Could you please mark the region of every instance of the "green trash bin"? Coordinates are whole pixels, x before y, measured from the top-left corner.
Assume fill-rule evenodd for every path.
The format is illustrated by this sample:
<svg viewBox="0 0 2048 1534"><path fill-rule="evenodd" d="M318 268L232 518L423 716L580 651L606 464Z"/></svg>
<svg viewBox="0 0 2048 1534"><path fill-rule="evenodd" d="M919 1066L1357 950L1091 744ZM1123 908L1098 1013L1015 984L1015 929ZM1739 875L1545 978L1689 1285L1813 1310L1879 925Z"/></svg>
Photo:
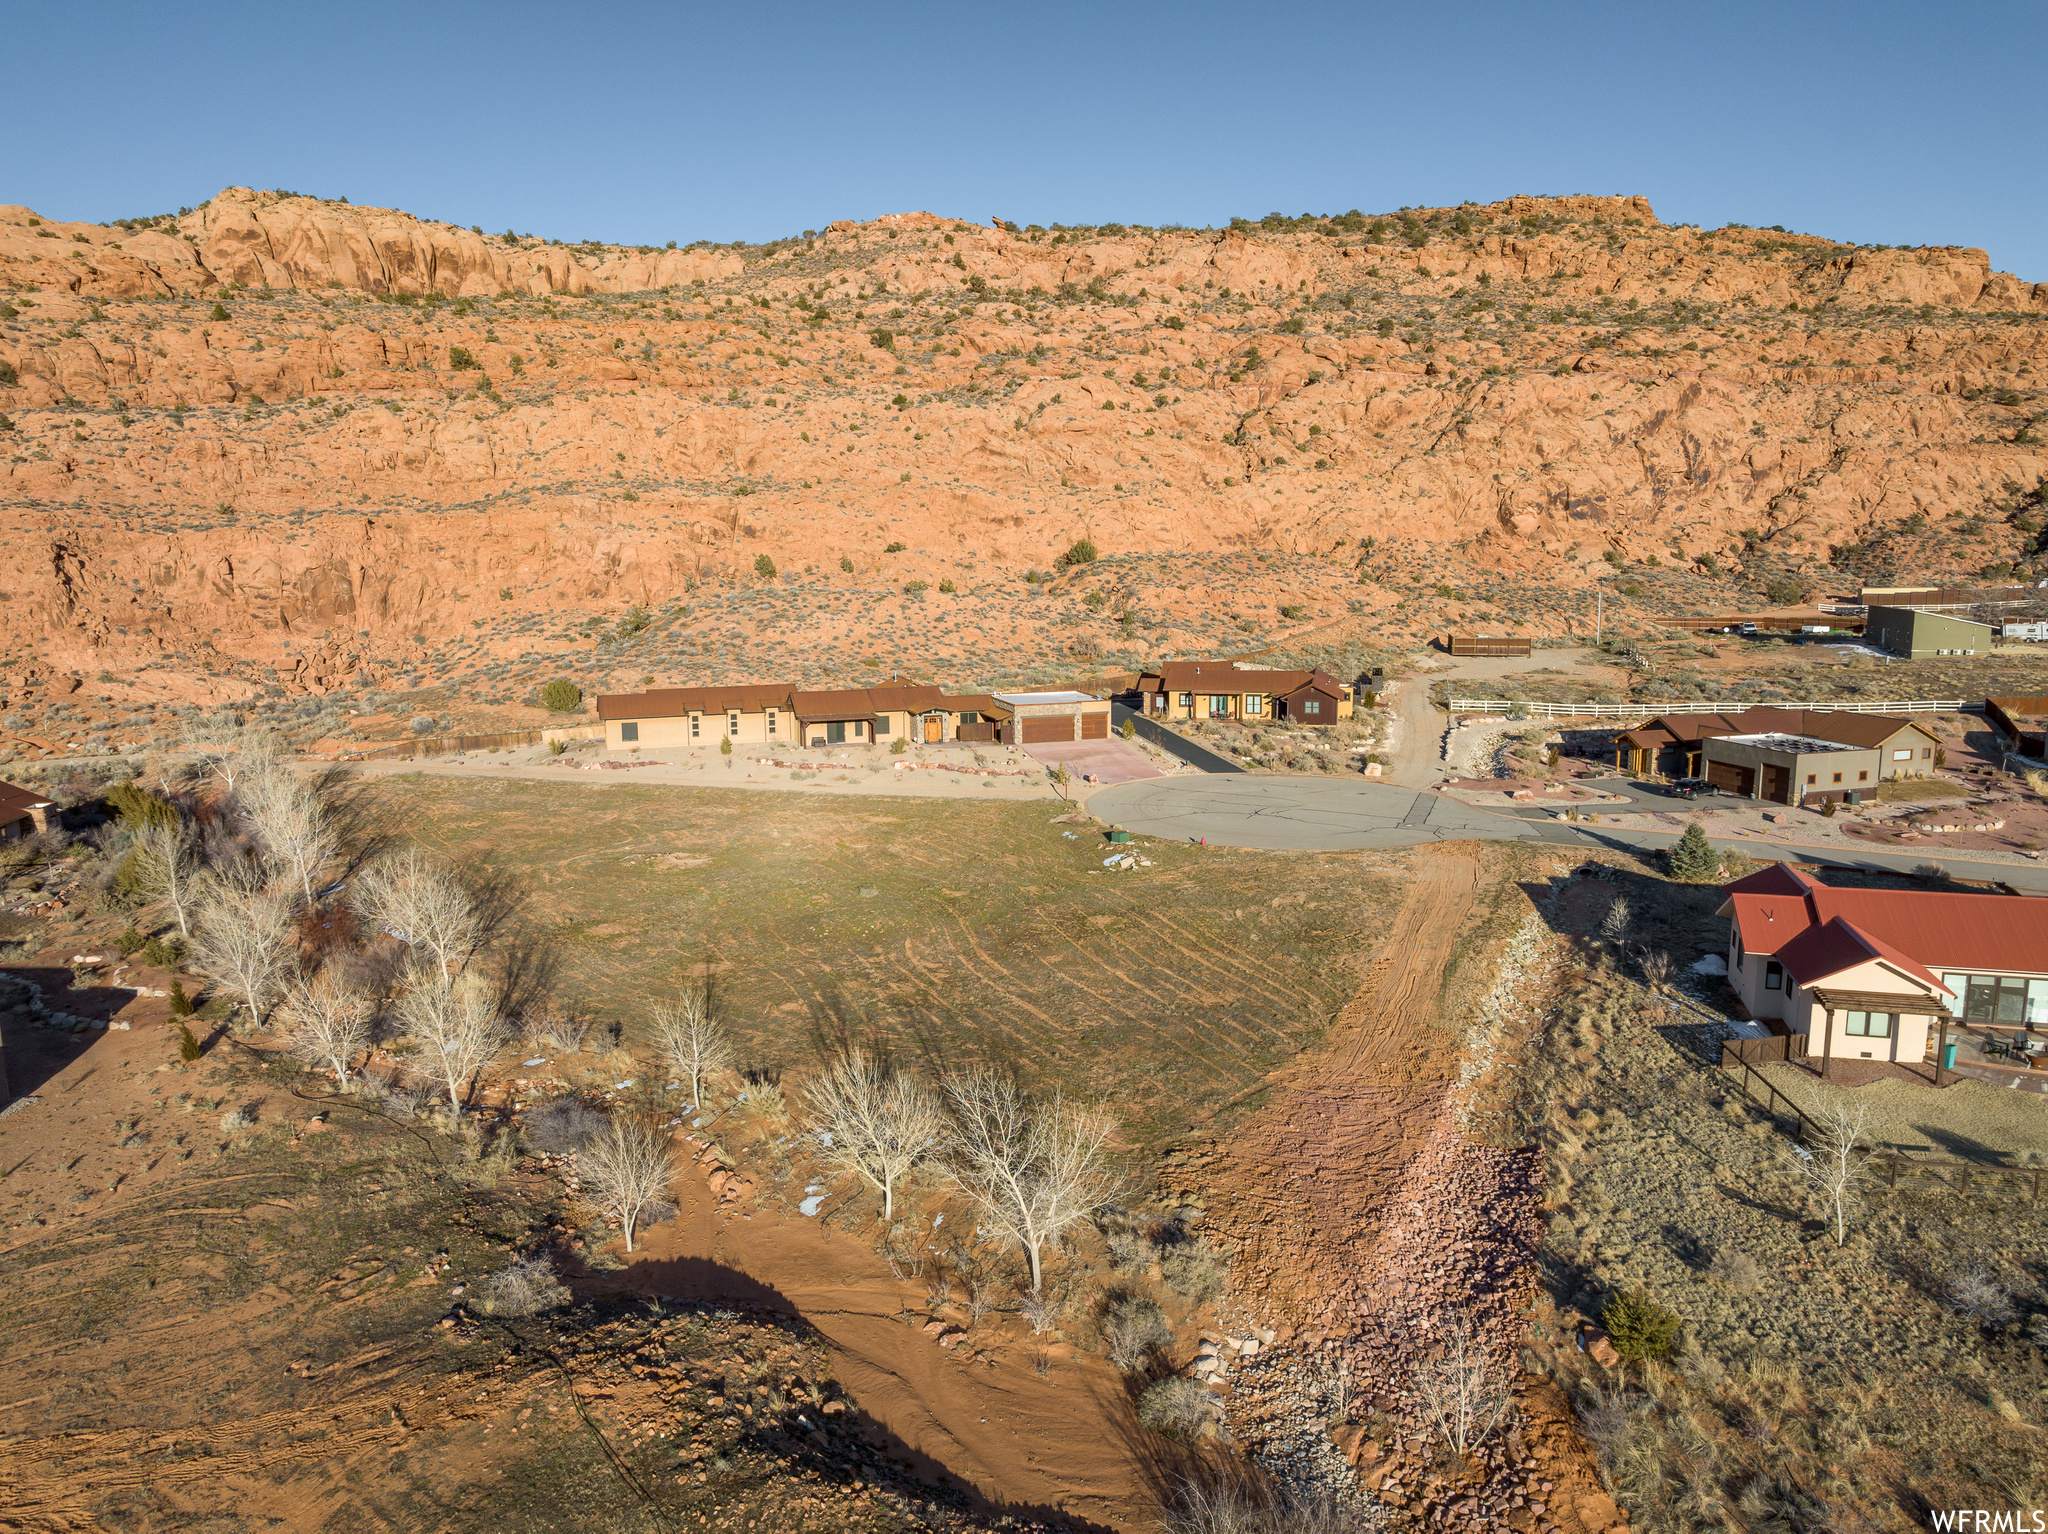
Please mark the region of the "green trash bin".
<svg viewBox="0 0 2048 1534"><path fill-rule="evenodd" d="M1125 844L1131 842L1132 834L1126 830L1118 829L1112 829L1109 833L1108 839L1111 844Z"/></svg>
<svg viewBox="0 0 2048 1534"><path fill-rule="evenodd" d="M1958 1043L1950 1042L1942 1049L1942 1068L1952 1071L1955 1067L1958 1048Z"/></svg>

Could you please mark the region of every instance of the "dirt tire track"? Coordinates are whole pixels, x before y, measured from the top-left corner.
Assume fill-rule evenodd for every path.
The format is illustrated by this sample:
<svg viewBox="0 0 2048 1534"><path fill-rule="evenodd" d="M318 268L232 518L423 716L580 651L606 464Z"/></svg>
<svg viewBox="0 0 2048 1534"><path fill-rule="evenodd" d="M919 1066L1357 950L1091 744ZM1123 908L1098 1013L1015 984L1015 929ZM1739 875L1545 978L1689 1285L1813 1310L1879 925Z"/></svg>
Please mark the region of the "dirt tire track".
<svg viewBox="0 0 2048 1534"><path fill-rule="evenodd" d="M1424 860L1383 945L1365 967L1364 984L1333 1022L1324 1049L1298 1067L1267 1105L1213 1148L1213 1158L1187 1189L1208 1195L1213 1239L1234 1249L1232 1287L1240 1295L1259 1295L1296 1316L1327 1316L1363 1262L1387 1196L1426 1142L1456 1068L1447 1037L1430 1026L1437 1010L1436 990L1480 889L1480 867L1469 855L1438 851Z"/></svg>

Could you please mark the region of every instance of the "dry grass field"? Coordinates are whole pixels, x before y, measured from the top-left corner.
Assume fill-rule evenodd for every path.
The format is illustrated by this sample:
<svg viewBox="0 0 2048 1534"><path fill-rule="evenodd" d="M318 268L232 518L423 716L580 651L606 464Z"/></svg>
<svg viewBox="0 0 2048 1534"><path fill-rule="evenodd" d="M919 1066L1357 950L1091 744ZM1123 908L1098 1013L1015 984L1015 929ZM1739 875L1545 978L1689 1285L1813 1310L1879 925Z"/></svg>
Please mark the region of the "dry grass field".
<svg viewBox="0 0 2048 1534"><path fill-rule="evenodd" d="M1062 822L1058 805L868 801L608 785L604 788L401 778L368 786L394 827L530 894L519 916L553 971L555 997L639 1043L652 1006L708 965L750 1070L805 1069L836 1041L876 1039L932 1071L987 1060L1115 1107L1133 1149L1156 1149L1254 1097L1270 1071L1315 1041L1358 983L1357 963L1401 901L1401 873L1354 856L1287 856L1173 845L1146 845L1151 867L1106 872L1100 828Z"/></svg>

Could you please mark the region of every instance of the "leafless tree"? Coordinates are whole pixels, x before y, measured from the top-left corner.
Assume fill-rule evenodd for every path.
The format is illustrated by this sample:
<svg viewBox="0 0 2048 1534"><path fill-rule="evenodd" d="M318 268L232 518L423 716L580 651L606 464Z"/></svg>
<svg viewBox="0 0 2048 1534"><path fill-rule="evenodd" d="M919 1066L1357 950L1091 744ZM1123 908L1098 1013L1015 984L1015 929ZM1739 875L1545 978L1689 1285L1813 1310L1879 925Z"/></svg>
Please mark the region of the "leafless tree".
<svg viewBox="0 0 2048 1534"><path fill-rule="evenodd" d="M272 763L244 775L236 798L263 847L265 856L279 874L299 886L304 901L313 903L315 876L334 858L340 847L325 806L311 788L281 763Z"/></svg>
<svg viewBox="0 0 2048 1534"><path fill-rule="evenodd" d="M223 882L209 886L195 913L196 957L200 969L235 992L247 1007L252 1025L260 1025L291 957L293 946L287 899L274 891Z"/></svg>
<svg viewBox="0 0 2048 1534"><path fill-rule="evenodd" d="M446 1086L451 1107L460 1108L466 1092L472 1091L484 1068L506 1043L509 1033L495 1000L486 987L472 979L446 989L432 982L415 986L400 1001L398 1011L404 1030L423 1045L424 1066Z"/></svg>
<svg viewBox="0 0 2048 1534"><path fill-rule="evenodd" d="M1115 1129L1114 1118L1056 1095L1048 1102L1033 1102L1007 1077L985 1070L958 1076L946 1085L949 1114L946 1138L950 1175L980 1210L990 1232L1018 1242L1028 1259L1031 1291L1041 1289L1043 1247L1109 1200L1117 1182L1107 1163L1106 1146Z"/></svg>
<svg viewBox="0 0 2048 1534"><path fill-rule="evenodd" d="M372 999L348 984L331 966L310 977L299 973L288 982L281 1011L284 1021L284 1035L291 1053L311 1067L332 1071L339 1086L348 1084L351 1060L370 1046L375 1009Z"/></svg>
<svg viewBox="0 0 2048 1534"><path fill-rule="evenodd" d="M247 774L276 761L282 752L283 742L274 732L256 728L231 727L221 730L203 730L189 725L184 734L184 743L228 793L234 793Z"/></svg>
<svg viewBox="0 0 2048 1534"><path fill-rule="evenodd" d="M845 1052L821 1078L806 1084L812 1127L820 1132L822 1159L865 1179L884 1195L883 1220L893 1219L893 1189L918 1158L933 1150L946 1124L938 1098L907 1072L893 1069L856 1047Z"/></svg>
<svg viewBox="0 0 2048 1534"><path fill-rule="evenodd" d="M1423 1362L1414 1373L1414 1391L1430 1423L1453 1451L1462 1454L1486 1441L1504 1419L1512 1400L1508 1382L1474 1337L1465 1315L1446 1313L1438 1318L1437 1333L1442 1355Z"/></svg>
<svg viewBox="0 0 2048 1534"><path fill-rule="evenodd" d="M731 1043L712 1011L708 989L694 986L686 988L676 1003L657 1005L654 1015L655 1032L662 1050L678 1074L688 1078L692 1106L702 1105L703 1079L710 1073L731 1068L734 1056Z"/></svg>
<svg viewBox="0 0 2048 1534"><path fill-rule="evenodd" d="M1830 1212L1838 1245L1845 1244L1847 1220L1857 1201L1857 1190L1864 1177L1869 1154L1863 1148L1871 1111L1867 1101L1858 1098L1824 1104L1811 1115L1816 1127L1806 1134L1806 1156L1788 1149L1783 1154Z"/></svg>
<svg viewBox="0 0 2048 1534"><path fill-rule="evenodd" d="M577 1153L577 1167L584 1187L608 1215L618 1220L623 1228L627 1251L632 1252L637 1224L644 1209L663 1200L674 1174L666 1134L644 1115L616 1114L590 1144Z"/></svg>
<svg viewBox="0 0 2048 1534"><path fill-rule="evenodd" d="M197 854L197 833L192 824L181 816L175 820L149 821L136 828L132 844L138 883L146 897L167 907L176 919L182 935L190 938L192 916L204 887L204 872Z"/></svg>
<svg viewBox="0 0 2048 1534"><path fill-rule="evenodd" d="M483 923L469 895L451 869L416 848L409 848L366 869L356 880L351 894L359 910L404 942L434 968L444 989L453 985L482 939Z"/></svg>

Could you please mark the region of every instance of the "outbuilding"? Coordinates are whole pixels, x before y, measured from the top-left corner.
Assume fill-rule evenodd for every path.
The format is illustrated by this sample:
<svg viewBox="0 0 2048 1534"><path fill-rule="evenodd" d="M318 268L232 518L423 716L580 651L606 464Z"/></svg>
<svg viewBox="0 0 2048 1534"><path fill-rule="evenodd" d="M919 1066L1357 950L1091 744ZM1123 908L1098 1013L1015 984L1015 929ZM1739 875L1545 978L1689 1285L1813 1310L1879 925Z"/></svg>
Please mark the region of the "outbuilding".
<svg viewBox="0 0 2048 1534"><path fill-rule="evenodd" d="M1705 778L1716 789L1741 797L1794 806L1807 800L1840 799L1871 790L1878 780L1880 766L1878 750L1808 737L1774 733L1711 737L1703 743Z"/></svg>
<svg viewBox="0 0 2048 1534"><path fill-rule="evenodd" d="M50 812L56 808L54 802L39 794L10 783L0 782L0 842L11 842L48 830Z"/></svg>
<svg viewBox="0 0 2048 1534"><path fill-rule="evenodd" d="M1999 633L1994 626L1948 615L1903 607L1871 606L1868 610L1864 640L1898 657L1915 659L1948 656L1980 656L1989 652Z"/></svg>

